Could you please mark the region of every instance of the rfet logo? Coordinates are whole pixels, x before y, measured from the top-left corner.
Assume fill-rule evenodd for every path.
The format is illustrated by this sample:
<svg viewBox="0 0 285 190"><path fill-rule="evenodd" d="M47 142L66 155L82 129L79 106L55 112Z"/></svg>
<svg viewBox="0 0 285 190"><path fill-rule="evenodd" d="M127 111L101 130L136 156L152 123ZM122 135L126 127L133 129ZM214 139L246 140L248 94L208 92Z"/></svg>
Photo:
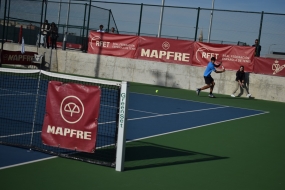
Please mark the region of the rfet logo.
<svg viewBox="0 0 285 190"><path fill-rule="evenodd" d="M201 47L197 49L195 55L196 60L199 62L201 62L200 59L205 59L209 60L212 57L216 57L214 58L218 59L218 55L220 54L214 52L209 48L205 47Z"/></svg>
<svg viewBox="0 0 285 190"><path fill-rule="evenodd" d="M100 102L101 90L100 88L96 86L84 85L72 83L64 83L56 81L50 81L48 85L48 90L46 100L45 116L41 135L43 144L63 148L88 152L94 152L95 148L98 124Z"/></svg>
<svg viewBox="0 0 285 190"><path fill-rule="evenodd" d="M97 47L109 47L110 43L111 42L105 41L103 41L100 36L93 36L91 39L91 48L94 49Z"/></svg>
<svg viewBox="0 0 285 190"><path fill-rule="evenodd" d="M279 62L280 61L276 60L275 61L272 65L272 69L274 72L273 73L274 75L280 72L285 68L285 64L281 66L280 67Z"/></svg>

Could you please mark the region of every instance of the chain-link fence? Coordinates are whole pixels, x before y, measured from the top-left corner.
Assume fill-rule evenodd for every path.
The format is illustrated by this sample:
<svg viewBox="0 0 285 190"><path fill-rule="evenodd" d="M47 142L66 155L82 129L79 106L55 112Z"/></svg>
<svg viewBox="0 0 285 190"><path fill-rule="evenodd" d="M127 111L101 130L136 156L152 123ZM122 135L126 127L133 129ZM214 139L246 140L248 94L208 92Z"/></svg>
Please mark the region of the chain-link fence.
<svg viewBox="0 0 285 190"><path fill-rule="evenodd" d="M41 20L47 19L50 22L55 22L59 27L60 36L58 41L62 41L64 31L67 30L70 34L67 41L71 43L84 44L88 35L89 30L97 30L100 24L104 25L104 28L107 32L113 26L119 34L126 34L170 38L199 41L213 43L241 45L250 45L254 44L255 39L259 39L261 47L261 57L273 51L285 52L285 14L275 13L257 12L211 9L187 7L164 6L163 11L162 22L160 22L162 6L156 5L125 3L119 3L87 0L85 1L72 1L69 8L69 0L48 1L47 5L42 10L42 0L2 0L1 11L1 22L3 27L4 9L4 2L6 1L12 5L7 5L6 20L13 21L18 24L35 24L37 28L40 26ZM6 38L17 42L18 30L10 26L8 34L6 34ZM25 37L25 43L27 37L32 39L26 41L32 44L37 43L34 39L38 32L38 30L33 32L24 31ZM160 36L158 34L161 27Z"/></svg>
<svg viewBox="0 0 285 190"><path fill-rule="evenodd" d="M64 34L67 33L67 42L70 43L85 45L87 39L89 30L95 30L99 29L99 25L104 25L104 29L107 33L111 27L115 28L116 33L119 33L113 16L111 10L95 6L86 2L79 3L70 1L47 1L47 3L41 0L5 0L1 2L1 13L0 17L1 21L0 28L0 38L6 41L16 42L16 43L20 42L19 36L20 30L25 39L25 44L38 45L40 33L40 27L46 19L50 23L54 22L57 26L59 35L57 41L62 42L64 37ZM5 28L4 25L4 20L5 22Z"/></svg>

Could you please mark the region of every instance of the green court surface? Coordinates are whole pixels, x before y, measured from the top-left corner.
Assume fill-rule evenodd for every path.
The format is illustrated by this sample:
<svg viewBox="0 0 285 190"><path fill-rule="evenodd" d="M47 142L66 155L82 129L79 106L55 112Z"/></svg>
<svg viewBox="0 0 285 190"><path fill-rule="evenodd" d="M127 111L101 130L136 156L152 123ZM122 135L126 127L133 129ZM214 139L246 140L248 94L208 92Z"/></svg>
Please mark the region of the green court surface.
<svg viewBox="0 0 285 190"><path fill-rule="evenodd" d="M135 92L175 98L257 110L265 111L270 113L215 124L208 126L183 131L127 143L124 172L117 172L112 168L61 158L57 158L0 170L0 190L6 190L27 189L31 190L60 189L90 189L103 190L113 189L136 190L142 189L150 190L183 189L206 190L285 190L285 126L284 122L285 112L285 103L243 98L233 98L229 96L216 94L217 98L208 98L207 93L203 92L199 96L193 91L131 83L130 91Z"/></svg>

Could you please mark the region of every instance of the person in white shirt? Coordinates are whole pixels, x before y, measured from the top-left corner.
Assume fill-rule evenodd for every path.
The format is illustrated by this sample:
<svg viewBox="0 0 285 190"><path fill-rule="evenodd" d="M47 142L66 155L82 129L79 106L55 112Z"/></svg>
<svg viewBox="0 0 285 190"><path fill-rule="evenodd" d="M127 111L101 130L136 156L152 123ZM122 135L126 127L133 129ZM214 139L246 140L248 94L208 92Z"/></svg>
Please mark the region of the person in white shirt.
<svg viewBox="0 0 285 190"><path fill-rule="evenodd" d="M45 19L45 21L41 27L41 45L46 48L49 48L49 42L50 30L50 26L47 19L46 21Z"/></svg>
<svg viewBox="0 0 285 190"><path fill-rule="evenodd" d="M96 31L99 32L105 32L103 29L104 26L102 25L100 25L98 30Z"/></svg>

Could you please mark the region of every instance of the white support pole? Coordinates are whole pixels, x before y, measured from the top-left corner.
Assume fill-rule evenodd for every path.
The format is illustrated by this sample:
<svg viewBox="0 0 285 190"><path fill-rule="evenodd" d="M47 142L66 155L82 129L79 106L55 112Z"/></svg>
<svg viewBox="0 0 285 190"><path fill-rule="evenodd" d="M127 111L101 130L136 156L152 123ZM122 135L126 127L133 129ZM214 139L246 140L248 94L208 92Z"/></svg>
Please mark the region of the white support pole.
<svg viewBox="0 0 285 190"><path fill-rule="evenodd" d="M69 0L68 5L67 14L66 25L64 35L62 47L62 50L66 50L66 46L68 33L69 18L70 10L70 6L71 0Z"/></svg>
<svg viewBox="0 0 285 190"><path fill-rule="evenodd" d="M58 15L57 26L59 29L60 20L61 6L62 0L60 0L59 5Z"/></svg>
<svg viewBox="0 0 285 190"><path fill-rule="evenodd" d="M158 36L156 36L160 38L161 34L162 24L163 18L164 6L165 0L162 0L162 5L161 9L160 20L158 32Z"/></svg>
<svg viewBox="0 0 285 190"><path fill-rule="evenodd" d="M117 144L116 161L116 171L120 171L120 172L124 170L125 153L125 149L126 137L125 138L126 133L127 121L128 101L128 83L124 81L121 84L120 100L119 109L119 113L118 132Z"/></svg>
<svg viewBox="0 0 285 190"><path fill-rule="evenodd" d="M211 32L212 26L213 12L214 8L214 4L215 0L212 0L212 9L210 19L210 23L208 37L208 41L206 42L210 43Z"/></svg>

